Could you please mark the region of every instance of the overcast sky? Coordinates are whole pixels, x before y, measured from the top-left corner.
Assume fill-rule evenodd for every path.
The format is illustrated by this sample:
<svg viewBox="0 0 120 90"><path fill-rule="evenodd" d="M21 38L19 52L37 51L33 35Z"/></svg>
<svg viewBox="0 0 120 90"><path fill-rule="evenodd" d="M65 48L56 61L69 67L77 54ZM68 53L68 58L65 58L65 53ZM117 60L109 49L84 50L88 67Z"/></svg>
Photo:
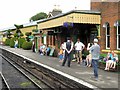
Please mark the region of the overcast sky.
<svg viewBox="0 0 120 90"><path fill-rule="evenodd" d="M0 0L0 29L4 28L8 28L9 27L14 26L14 24L24 24L29 22L30 17L31 17L36 14L40 12L44 12L48 14L51 10L52 11L55 5L59 5L59 7L63 12L64 13L69 11L75 9L76 6L78 10L90 10L90 0Z"/></svg>

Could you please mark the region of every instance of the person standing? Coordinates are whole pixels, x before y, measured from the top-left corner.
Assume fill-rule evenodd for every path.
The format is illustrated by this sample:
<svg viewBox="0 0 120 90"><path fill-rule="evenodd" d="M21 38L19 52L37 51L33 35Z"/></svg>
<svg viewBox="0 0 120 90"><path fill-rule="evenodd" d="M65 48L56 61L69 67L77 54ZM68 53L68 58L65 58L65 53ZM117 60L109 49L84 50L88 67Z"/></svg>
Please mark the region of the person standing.
<svg viewBox="0 0 120 90"><path fill-rule="evenodd" d="M15 40L14 43L15 43L14 48L17 48L18 46L18 40Z"/></svg>
<svg viewBox="0 0 120 90"><path fill-rule="evenodd" d="M35 52L35 41L33 39L32 46L32 51Z"/></svg>
<svg viewBox="0 0 120 90"><path fill-rule="evenodd" d="M93 42L95 43L90 47L90 43L88 43L87 51L88 50L92 51L91 52L92 58L92 65L94 72L94 77L97 82L98 78L98 62L100 54L100 46L96 43L98 43L98 39L95 38Z"/></svg>
<svg viewBox="0 0 120 90"><path fill-rule="evenodd" d="M77 39L77 42L75 44L75 50L77 59L77 63L80 64L80 61L82 64L82 50L83 50L85 46L81 41L80 43L80 39Z"/></svg>
<svg viewBox="0 0 120 90"><path fill-rule="evenodd" d="M71 59L71 53L73 48L73 44L68 36L67 41L65 44L65 54L64 59L62 65L63 66L65 65L67 58L68 60L67 66L70 67Z"/></svg>

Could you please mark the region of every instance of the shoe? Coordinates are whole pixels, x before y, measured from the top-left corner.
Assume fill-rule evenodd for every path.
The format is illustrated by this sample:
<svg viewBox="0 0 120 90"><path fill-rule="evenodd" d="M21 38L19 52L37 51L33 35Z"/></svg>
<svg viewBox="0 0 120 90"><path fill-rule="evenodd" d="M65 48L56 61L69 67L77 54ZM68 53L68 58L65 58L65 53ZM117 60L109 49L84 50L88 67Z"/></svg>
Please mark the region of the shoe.
<svg viewBox="0 0 120 90"><path fill-rule="evenodd" d="M80 62L76 62L79 64L80 64Z"/></svg>
<svg viewBox="0 0 120 90"><path fill-rule="evenodd" d="M77 60L75 59L72 60L73 62Z"/></svg>
<svg viewBox="0 0 120 90"><path fill-rule="evenodd" d="M111 68L114 69L115 69L115 67Z"/></svg>
<svg viewBox="0 0 120 90"><path fill-rule="evenodd" d="M91 65L88 65L88 67L91 67Z"/></svg>
<svg viewBox="0 0 120 90"><path fill-rule="evenodd" d="M58 61L61 62L63 62L63 60Z"/></svg>
<svg viewBox="0 0 120 90"><path fill-rule="evenodd" d="M98 81L98 78L94 77L96 76L91 76L90 78L95 81Z"/></svg>
<svg viewBox="0 0 120 90"><path fill-rule="evenodd" d="M98 78L95 78L95 81L98 81Z"/></svg>
<svg viewBox="0 0 120 90"><path fill-rule="evenodd" d="M104 70L108 70L106 67Z"/></svg>
<svg viewBox="0 0 120 90"><path fill-rule="evenodd" d="M89 77L92 79L96 77L94 76Z"/></svg>

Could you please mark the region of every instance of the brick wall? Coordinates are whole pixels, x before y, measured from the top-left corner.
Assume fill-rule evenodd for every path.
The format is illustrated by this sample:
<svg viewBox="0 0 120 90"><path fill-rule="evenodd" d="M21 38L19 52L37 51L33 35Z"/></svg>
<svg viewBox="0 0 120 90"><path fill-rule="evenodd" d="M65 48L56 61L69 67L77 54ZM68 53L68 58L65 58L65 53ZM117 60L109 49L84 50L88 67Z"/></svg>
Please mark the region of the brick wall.
<svg viewBox="0 0 120 90"><path fill-rule="evenodd" d="M105 28L102 27L105 22L108 22L110 26L110 49L112 49L116 50L117 48L117 42L116 35L117 31L116 33L116 28L114 26L115 21L119 20L118 19L119 16L120 18L120 15L117 14L119 14L118 11L120 12L120 9L118 9L120 6L120 2L91 2L91 10L99 10L101 13L101 33L100 31L101 35L100 41L101 49L106 49L106 36L105 38L106 33Z"/></svg>

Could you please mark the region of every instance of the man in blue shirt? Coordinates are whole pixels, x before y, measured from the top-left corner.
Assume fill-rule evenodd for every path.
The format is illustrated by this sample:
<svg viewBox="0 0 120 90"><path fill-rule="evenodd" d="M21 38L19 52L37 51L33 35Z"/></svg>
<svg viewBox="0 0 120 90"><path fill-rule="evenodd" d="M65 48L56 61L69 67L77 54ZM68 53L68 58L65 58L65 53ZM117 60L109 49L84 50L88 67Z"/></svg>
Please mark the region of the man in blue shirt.
<svg viewBox="0 0 120 90"><path fill-rule="evenodd" d="M94 39L94 44L90 47L89 48L90 44L89 42L87 49L88 50L92 51L91 52L92 58L92 65L94 72L94 76L95 80L98 80L98 62L100 54L100 46L96 43L98 43L98 39Z"/></svg>

